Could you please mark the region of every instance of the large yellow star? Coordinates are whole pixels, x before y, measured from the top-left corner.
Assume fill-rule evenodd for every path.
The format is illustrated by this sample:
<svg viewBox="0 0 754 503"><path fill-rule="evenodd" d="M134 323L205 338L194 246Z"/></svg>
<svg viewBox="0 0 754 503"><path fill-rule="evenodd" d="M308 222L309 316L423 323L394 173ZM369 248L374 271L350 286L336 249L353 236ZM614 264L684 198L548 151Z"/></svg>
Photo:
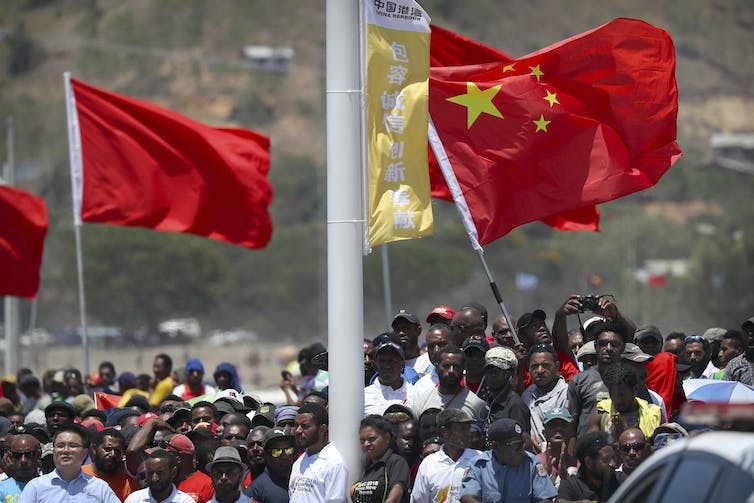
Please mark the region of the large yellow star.
<svg viewBox="0 0 754 503"><path fill-rule="evenodd" d="M543 98L544 100L549 101L551 109L554 104L560 104L556 97L556 93L552 93L548 90L546 90L547 94L547 96Z"/></svg>
<svg viewBox="0 0 754 503"><path fill-rule="evenodd" d="M529 67L531 70L530 75L532 75L536 77L538 81L541 81L540 77L544 75L544 74L541 69L539 63L538 65Z"/></svg>
<svg viewBox="0 0 754 503"><path fill-rule="evenodd" d="M467 93L449 98L446 100L467 107L467 128L469 129L481 113L485 113L503 119L501 112L495 106L492 101L503 85L501 84L487 89L483 91L478 88L474 82L467 82Z"/></svg>
<svg viewBox="0 0 754 503"><path fill-rule="evenodd" d="M548 133L547 129L548 124L549 125L551 121L546 121L541 113L539 120L531 121L535 123L537 127L535 132L543 131Z"/></svg>
<svg viewBox="0 0 754 503"><path fill-rule="evenodd" d="M508 64L510 65L505 65L503 68L503 73L505 73L509 71L514 71L514 65L516 64Z"/></svg>

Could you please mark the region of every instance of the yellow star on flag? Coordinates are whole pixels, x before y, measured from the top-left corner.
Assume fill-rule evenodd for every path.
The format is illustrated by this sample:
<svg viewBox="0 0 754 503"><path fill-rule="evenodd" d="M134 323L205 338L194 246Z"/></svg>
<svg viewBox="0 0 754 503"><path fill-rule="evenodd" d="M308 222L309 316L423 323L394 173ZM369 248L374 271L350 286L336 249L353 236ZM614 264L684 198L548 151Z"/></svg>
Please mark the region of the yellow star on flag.
<svg viewBox="0 0 754 503"><path fill-rule="evenodd" d="M467 107L467 128L469 129L481 113L485 113L502 119L503 115L495 106L492 101L503 85L501 84L487 89L483 91L478 88L474 82L467 82L467 93L449 98L446 100Z"/></svg>
<svg viewBox="0 0 754 503"><path fill-rule="evenodd" d="M541 69L539 63L538 65L529 67L531 70L530 75L532 75L536 77L538 81L540 81L540 77L544 75L544 74Z"/></svg>
<svg viewBox="0 0 754 503"><path fill-rule="evenodd" d="M514 71L514 65L516 64L508 64L510 65L505 65L503 68L503 73L509 72L510 71Z"/></svg>
<svg viewBox="0 0 754 503"><path fill-rule="evenodd" d="M543 115L541 114L539 119L534 121L531 121L535 123L537 127L535 132L543 131L548 133L547 128L547 127L551 122L544 119Z"/></svg>
<svg viewBox="0 0 754 503"><path fill-rule="evenodd" d="M560 104L556 97L556 93L552 93L548 90L546 90L547 94L547 96L543 98L544 100L549 101L551 109L554 104Z"/></svg>

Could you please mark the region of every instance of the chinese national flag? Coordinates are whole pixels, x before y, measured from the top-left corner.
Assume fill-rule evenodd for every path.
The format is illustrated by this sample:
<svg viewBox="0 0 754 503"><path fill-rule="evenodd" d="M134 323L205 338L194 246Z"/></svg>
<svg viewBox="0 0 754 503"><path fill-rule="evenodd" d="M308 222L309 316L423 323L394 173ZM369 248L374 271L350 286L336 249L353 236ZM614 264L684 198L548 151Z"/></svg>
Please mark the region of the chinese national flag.
<svg viewBox="0 0 754 503"><path fill-rule="evenodd" d="M40 270L43 253L44 242L48 224L48 217L44 200L21 190L8 186L0 186L0 296L14 296L34 298L38 291L40 280Z"/></svg>
<svg viewBox="0 0 754 503"><path fill-rule="evenodd" d="M104 411L111 409L116 408L119 402L122 398L122 396L109 394L102 392L95 392L94 394L96 409Z"/></svg>
<svg viewBox="0 0 754 503"><path fill-rule="evenodd" d="M486 63L507 63L515 59L505 53L494 48L446 29L433 25L430 48L430 62L432 67L457 66ZM599 219L598 209L593 204L582 208L566 211L542 218L541 222L562 231L583 230L598 231ZM452 196L431 149L429 149L429 168L432 196L452 202Z"/></svg>
<svg viewBox="0 0 754 503"><path fill-rule="evenodd" d="M174 112L143 101L99 89L71 78L78 118L83 162L83 183L81 219L85 221L119 225L146 227L154 230L194 234L250 248L263 248L269 241L273 230L267 209L272 197L272 188L266 177L270 167L269 138L250 130L215 128L200 123Z"/></svg>
<svg viewBox="0 0 754 503"><path fill-rule="evenodd" d="M471 213L482 246L525 223L622 197L654 185L681 154L676 141L677 91L675 79L675 54L669 34L639 20L617 19L607 24L514 61L432 69L430 79L430 113Z"/></svg>

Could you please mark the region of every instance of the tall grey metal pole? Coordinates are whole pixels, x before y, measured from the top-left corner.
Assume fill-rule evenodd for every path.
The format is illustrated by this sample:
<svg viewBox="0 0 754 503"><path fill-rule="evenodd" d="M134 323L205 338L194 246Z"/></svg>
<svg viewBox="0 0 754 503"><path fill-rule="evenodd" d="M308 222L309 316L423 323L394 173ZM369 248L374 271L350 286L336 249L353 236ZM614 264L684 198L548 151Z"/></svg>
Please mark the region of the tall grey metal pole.
<svg viewBox="0 0 754 503"><path fill-rule="evenodd" d="M329 385L330 400L329 404L330 436L345 459L349 470L349 487L361 475L361 455L358 439L358 427L364 411L363 376L363 263L362 257L364 226L363 206L361 201L363 169L362 159L361 110L363 92L360 74L360 2L352 0L327 0L326 6L327 204L328 309Z"/></svg>
<svg viewBox="0 0 754 503"><path fill-rule="evenodd" d="M19 325L19 299L11 296L4 296L4 335L5 341L4 364L5 374L15 374L18 369ZM12 116L8 116L6 120L7 136L7 160L4 167L4 172L3 176L6 184L11 186L15 185L14 120Z"/></svg>
<svg viewBox="0 0 754 503"><path fill-rule="evenodd" d="M390 330L391 326L393 313L392 304L391 281L390 275L389 260L388 243L381 244L382 273L383 279L384 302L385 306L386 324L387 329Z"/></svg>

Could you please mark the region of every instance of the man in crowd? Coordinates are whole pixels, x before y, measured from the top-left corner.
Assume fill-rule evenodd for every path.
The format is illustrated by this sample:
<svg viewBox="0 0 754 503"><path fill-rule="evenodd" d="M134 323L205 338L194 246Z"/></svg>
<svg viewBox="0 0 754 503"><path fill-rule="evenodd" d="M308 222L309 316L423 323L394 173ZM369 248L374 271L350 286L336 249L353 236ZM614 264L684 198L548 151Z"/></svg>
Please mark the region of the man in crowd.
<svg viewBox="0 0 754 503"><path fill-rule="evenodd" d="M19 503L41 503L75 501L85 501L93 503L120 503L119 499L106 482L82 472L81 467L88 455L90 445L89 434L85 428L77 424L67 424L58 428L53 439L53 458L56 469L50 473L31 479L24 488Z"/></svg>
<svg viewBox="0 0 754 503"><path fill-rule="evenodd" d="M563 479L576 474L577 470L577 460L572 455L573 444L575 440L575 428L573 424L573 419L567 408L560 407L547 410L543 417L544 433L546 441L542 451L537 456L542 462L554 485L557 489Z"/></svg>
<svg viewBox="0 0 754 503"><path fill-rule="evenodd" d="M741 382L750 386L754 386L754 316L744 322L741 326L744 335L744 339L746 348L742 354L732 359L726 367L724 375L724 380L732 380Z"/></svg>
<svg viewBox="0 0 754 503"><path fill-rule="evenodd" d="M265 436L264 445L265 472L255 478L248 493L252 501L262 503L288 503L289 499L288 490L288 484L295 457L295 438L285 430L279 428L275 428L268 431Z"/></svg>
<svg viewBox="0 0 754 503"><path fill-rule="evenodd" d="M375 350L375 358L377 369L377 378L374 383L364 389L365 415L374 414L381 415L390 404L399 403L412 408L415 399L414 387L400 375L404 367L404 347L396 340L390 340L378 346ZM403 326L405 317L397 318L398 326Z"/></svg>
<svg viewBox="0 0 754 503"><path fill-rule="evenodd" d="M81 470L85 473L104 480L116 494L120 500L124 501L129 494L138 489L136 480L125 474L122 460L125 449L125 439L119 430L112 428L106 428L95 434L90 451L90 456L93 464L84 465Z"/></svg>
<svg viewBox="0 0 754 503"><path fill-rule="evenodd" d="M475 336L466 339L463 344L462 349L465 356L465 386L474 392L478 394L484 376L485 360L485 354L490 347L485 337Z"/></svg>
<svg viewBox="0 0 754 503"><path fill-rule="evenodd" d="M598 364L576 375L568 384L568 406L577 426L577 437L585 434L588 429L589 419L598 402L609 397L608 390L603 381L602 377L609 366L620 361L621 355L625 349L625 344L621 326L614 322L608 321L596 321L593 328L597 334L595 345L597 352Z"/></svg>
<svg viewBox="0 0 754 503"><path fill-rule="evenodd" d="M631 474L643 461L647 459L652 452L652 447L647 440L643 432L637 428L629 428L620 435L618 440L619 454L622 463L618 470L627 476Z"/></svg>
<svg viewBox="0 0 754 503"><path fill-rule="evenodd" d="M145 472L147 487L130 494L124 503L194 503L194 499L189 495L178 490L173 482L178 473L177 461L174 453L166 450L154 450L145 461Z"/></svg>
<svg viewBox="0 0 754 503"><path fill-rule="evenodd" d="M199 423L207 423L211 424L216 422L217 416L217 410L214 404L208 401L200 401L193 404L191 408L191 419L192 427L196 427Z"/></svg>
<svg viewBox="0 0 754 503"><path fill-rule="evenodd" d="M486 337L485 333L487 324L486 313L484 306L478 305L472 305L469 303L461 308L460 310L456 311L450 323L450 327L453 344L458 347L462 347L465 340L471 336Z"/></svg>
<svg viewBox="0 0 754 503"><path fill-rule="evenodd" d="M205 372L204 367L200 359L196 358L192 358L186 363L185 370L186 378L185 382L175 387L172 393L178 396L183 400L187 401L209 393L213 393L217 390L214 387L203 384L203 380Z"/></svg>
<svg viewBox="0 0 754 503"><path fill-rule="evenodd" d="M364 385L365 387L369 386L376 371L376 364L374 360L374 346L371 340L367 338L364 338L363 343L364 354L363 352L364 371Z"/></svg>
<svg viewBox="0 0 754 503"><path fill-rule="evenodd" d="M518 320L517 327L518 335L523 347L517 348L519 358L518 379L514 379L514 387L517 391L521 392L532 383L528 370L528 352L533 347L539 344L547 344L553 347L556 352L559 364L559 373L568 381L579 372L578 366L568 347L568 338L567 331L563 326L558 330L554 330L559 327L557 315L553 327L553 333L551 333L546 324L546 314L542 309L537 309L532 312L523 314ZM565 324L565 317L561 323Z"/></svg>
<svg viewBox="0 0 754 503"><path fill-rule="evenodd" d="M524 392L521 398L529 409L532 441L541 451L544 447L545 438L543 418L546 412L552 409L566 406L568 386L563 378L558 372L559 364L555 353L550 345L536 345L531 350L529 358L529 373L532 379L532 384ZM522 419L509 416L520 421Z"/></svg>
<svg viewBox="0 0 754 503"><path fill-rule="evenodd" d="M687 356L685 350L685 334L681 332L672 332L667 335L663 347L663 351L675 354L677 356L679 364L688 364Z"/></svg>
<svg viewBox="0 0 754 503"><path fill-rule="evenodd" d="M427 408L452 408L463 409L477 422L481 422L487 404L470 390L461 384L465 365L464 353L456 346L447 346L441 350L437 370L439 382L438 386L416 397L414 408L418 416Z"/></svg>
<svg viewBox="0 0 754 503"><path fill-rule="evenodd" d="M46 407L44 413L48 432L51 437L63 427L72 424L77 415L72 405L64 401L55 401Z"/></svg>
<svg viewBox="0 0 754 503"><path fill-rule="evenodd" d="M615 452L604 432L591 432L579 437L576 443L576 456L580 463L578 474L562 481L558 490L558 503L564 503L588 501L606 502L619 486L619 478L615 470L617 465ZM621 481L625 478L621 473Z"/></svg>
<svg viewBox="0 0 754 503"><path fill-rule="evenodd" d="M436 368L439 363L439 359L440 351L451 343L451 335L449 326L445 324L436 324L431 326L426 335L427 349L427 356L431 362L432 366L428 373L417 381L414 385L416 396L435 387L439 382Z"/></svg>
<svg viewBox="0 0 754 503"><path fill-rule="evenodd" d="M718 380L723 379L725 373L725 369L730 361L744 352L745 346L743 340L743 336L740 331L730 330L723 335L720 345L718 359L721 369L713 375L713 378Z"/></svg>
<svg viewBox="0 0 754 503"><path fill-rule="evenodd" d="M266 434L270 431L269 427L262 425L253 428L247 437L248 453L248 462L249 476L251 479L251 483L262 474L265 468L264 447Z"/></svg>
<svg viewBox="0 0 754 503"><path fill-rule="evenodd" d="M41 447L39 441L31 435L26 434L6 436L2 461L3 467L8 478L0 482L0 502L12 503L18 501L21 493L29 481L37 477L39 473L38 466L41 454Z"/></svg>
<svg viewBox="0 0 754 503"><path fill-rule="evenodd" d="M417 362L420 354L418 343L418 339L421 333L421 325L418 318L415 315L404 310L400 310L394 317L392 323L393 335L397 337L403 349L405 365L411 367L420 375L424 375L428 370L427 366L428 362L424 362L424 368L417 368Z"/></svg>
<svg viewBox="0 0 754 503"><path fill-rule="evenodd" d="M240 483L245 469L245 465L242 461L238 449L228 446L221 446L215 452L212 462L207 464L207 468L210 472L213 485L215 489L215 493L211 500L211 503L247 503L249 498L241 494Z"/></svg>
<svg viewBox="0 0 754 503"><path fill-rule="evenodd" d="M293 463L289 484L289 497L291 502L345 502L348 480L348 469L342 456L333 444L329 442L329 417L326 409L318 404L305 404L300 407L296 420L295 439L297 448L305 452Z"/></svg>
<svg viewBox="0 0 754 503"><path fill-rule="evenodd" d="M497 346L503 346L511 348L515 348L515 343L512 332L504 315L500 313L493 323L492 328L492 336ZM514 320L510 321L515 324Z"/></svg>
<svg viewBox="0 0 754 503"><path fill-rule="evenodd" d="M710 345L708 340L701 336L693 335L685 338L685 349L690 367L689 378L698 378L711 379L719 369L712 364L711 360Z"/></svg>
<svg viewBox="0 0 754 503"><path fill-rule="evenodd" d="M645 325L636 329L634 336L634 343L645 353L653 356L661 352L663 347L663 338L661 332L656 326L650 325Z"/></svg>
<svg viewBox="0 0 754 503"><path fill-rule="evenodd" d="M177 434L172 437L167 445L166 450L175 454L177 461L177 474L173 479L178 490L189 495L196 503L207 503L211 498L214 492L211 479L207 475L196 469L195 454L195 447L191 440L185 435Z"/></svg>
<svg viewBox="0 0 754 503"><path fill-rule="evenodd" d="M411 503L431 503L441 501L456 501L460 498L463 476L468 470L473 459L480 453L469 448L470 434L470 425L475 421L465 411L448 408L441 411L436 418L436 423L443 441L442 447L436 452L427 456L419 466L411 495Z"/></svg>
<svg viewBox="0 0 754 503"><path fill-rule="evenodd" d="M530 415L529 410L521 398L513 389L511 383L512 377L515 372L518 361L515 353L509 347L499 346L488 350L485 355L484 379L488 412L483 425L487 426L496 420L504 417L515 419L525 426L524 430L529 431Z"/></svg>
<svg viewBox="0 0 754 503"><path fill-rule="evenodd" d="M515 420L504 418L493 422L488 429L488 439L491 443L491 450L484 452L473 460L470 469L463 479L463 485L461 493L461 503L477 503L491 501L502 502L525 501L552 501L558 494L541 462L532 454L524 449L524 431L521 425Z"/></svg>
<svg viewBox="0 0 754 503"><path fill-rule="evenodd" d="M172 377L172 367L173 363L171 357L165 353L161 353L154 358L153 365L153 372L154 376L150 384L151 392L149 402L152 407L158 408L163 399L173 392L175 385Z"/></svg>
<svg viewBox="0 0 754 503"><path fill-rule="evenodd" d="M446 305L438 305L430 312L426 318L426 323L430 326L437 324L449 324L452 320L455 314L455 310L450 307Z"/></svg>

